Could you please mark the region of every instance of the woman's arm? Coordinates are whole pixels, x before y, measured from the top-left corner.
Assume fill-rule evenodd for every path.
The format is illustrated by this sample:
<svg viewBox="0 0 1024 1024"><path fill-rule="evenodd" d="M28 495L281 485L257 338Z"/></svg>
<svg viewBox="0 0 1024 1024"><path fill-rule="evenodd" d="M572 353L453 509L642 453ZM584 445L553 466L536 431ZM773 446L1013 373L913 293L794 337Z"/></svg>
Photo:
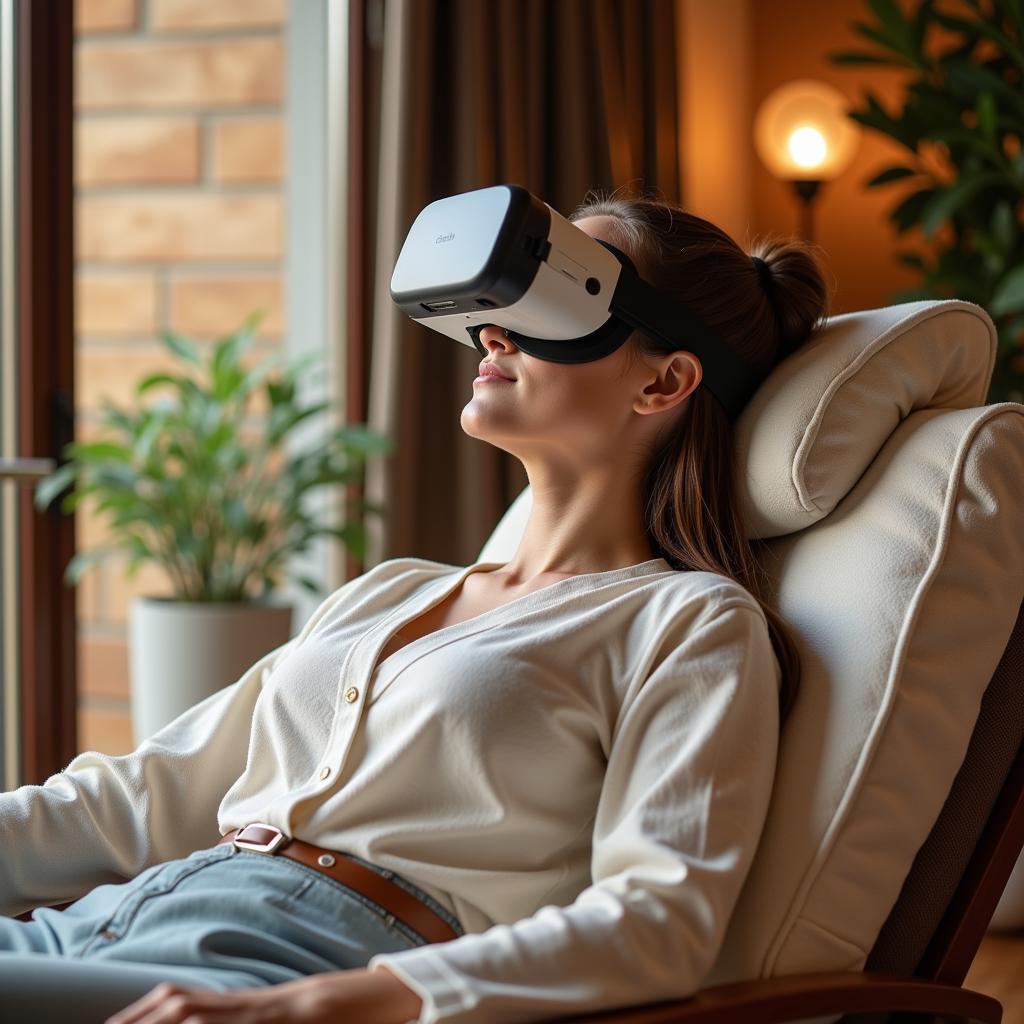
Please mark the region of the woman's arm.
<svg viewBox="0 0 1024 1024"><path fill-rule="evenodd" d="M330 594L315 610L299 635L264 655L235 682L190 708L127 755L113 756L91 751L78 754L63 771L52 775L40 785L26 785L0 796L0 915L15 916L35 907L75 899L99 884L126 881L153 864L182 857L218 841L217 813L223 797L245 768L254 706L271 672L301 643L320 619L360 581L358 576Z"/></svg>
<svg viewBox="0 0 1024 1024"><path fill-rule="evenodd" d="M335 972L266 990L221 995L156 991L145 997L175 1015L113 1018L110 1024L184 1020L174 1006L208 1007L195 1021L229 1019L217 1013L228 1006L259 1007L272 1015L230 1019L331 1024L348 1018L364 1024L468 1024L482 1020L526 1022L686 996L696 991L714 962L763 828L773 781L778 741L778 668L763 614L753 605L731 603L682 636L667 635L668 652L625 698L615 730L594 826L591 884L568 906L543 905L532 916L448 941L371 957L367 970Z"/></svg>
<svg viewBox="0 0 1024 1024"><path fill-rule="evenodd" d="M729 919L753 859L767 813L777 757L779 668L762 611L746 597L710 609L700 624L667 629L652 670L634 682L623 701L614 730L592 833L591 882L569 906L543 905L528 917L449 941L372 957L368 967L387 966L422 997L421 1024L514 1020L517 1024L689 996L699 989L718 956Z"/></svg>
<svg viewBox="0 0 1024 1024"><path fill-rule="evenodd" d="M130 879L151 864L188 855L191 851L214 843L218 837L216 813L223 795L244 768L252 710L266 675L294 644L294 639L264 656L233 684L207 697L127 754L117 757L89 750L77 755L64 770L51 776L41 785L26 785L0 796L0 914L15 916L35 906L75 899L96 885Z"/></svg>
<svg viewBox="0 0 1024 1024"><path fill-rule="evenodd" d="M144 997L107 1020L104 1024L171 1024L187 1020L194 1024L216 1024L229 1020L234 1024L336 1024L342 1021L356 1021L360 1024L407 1024L418 1019L422 1000L392 973L381 967L373 970L357 969L320 974L277 985L231 993L218 993L166 984L159 985Z"/></svg>

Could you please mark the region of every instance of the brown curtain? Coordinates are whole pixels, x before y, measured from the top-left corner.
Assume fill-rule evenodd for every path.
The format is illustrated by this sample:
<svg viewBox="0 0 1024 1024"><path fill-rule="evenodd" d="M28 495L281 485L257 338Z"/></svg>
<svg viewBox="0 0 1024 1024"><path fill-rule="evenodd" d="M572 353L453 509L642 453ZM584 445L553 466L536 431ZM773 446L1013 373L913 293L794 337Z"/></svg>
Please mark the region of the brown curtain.
<svg viewBox="0 0 1024 1024"><path fill-rule="evenodd" d="M366 329L363 333L367 422L394 440L395 454L368 465L364 497L386 509L384 518L371 517L367 567L387 558L410 555L460 565L472 562L506 508L528 482L520 462L505 452L465 434L459 424L461 408L470 400L479 354L408 319L392 302L387 288L399 249L418 211L437 198L500 183L522 184L566 216L592 188L654 188L671 201L680 201L675 0L369 0L365 9L365 141L362 173L365 202Z"/></svg>

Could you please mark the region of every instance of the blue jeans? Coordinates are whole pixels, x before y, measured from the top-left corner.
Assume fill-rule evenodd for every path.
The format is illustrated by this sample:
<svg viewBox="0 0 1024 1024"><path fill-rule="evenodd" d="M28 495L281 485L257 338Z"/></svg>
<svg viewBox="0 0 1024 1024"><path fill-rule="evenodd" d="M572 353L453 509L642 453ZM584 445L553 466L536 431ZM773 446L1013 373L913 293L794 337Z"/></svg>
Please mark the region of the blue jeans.
<svg viewBox="0 0 1024 1024"><path fill-rule="evenodd" d="M126 883L100 885L62 911L38 907L28 922L0 917L0 1017L9 1022L99 1024L164 981L220 991L273 985L321 972L363 967L374 953L404 950L424 944L425 940L367 897L309 867L286 858L239 850L226 843L148 868ZM433 898L400 875L356 857L358 861L401 886L432 908L461 935L461 924Z"/></svg>

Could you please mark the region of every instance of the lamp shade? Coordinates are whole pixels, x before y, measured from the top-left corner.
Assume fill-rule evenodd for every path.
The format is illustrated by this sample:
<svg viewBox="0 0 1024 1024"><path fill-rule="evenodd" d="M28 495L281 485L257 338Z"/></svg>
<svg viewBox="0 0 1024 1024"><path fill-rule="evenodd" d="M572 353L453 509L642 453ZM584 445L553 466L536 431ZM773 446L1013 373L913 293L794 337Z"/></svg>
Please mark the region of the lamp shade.
<svg viewBox="0 0 1024 1024"><path fill-rule="evenodd" d="M756 113L754 124L755 145L760 159L775 176L784 180L829 180L839 175L853 159L861 135L855 124L845 113L846 99L839 91L824 83L810 79L796 79L778 87L763 100Z"/></svg>

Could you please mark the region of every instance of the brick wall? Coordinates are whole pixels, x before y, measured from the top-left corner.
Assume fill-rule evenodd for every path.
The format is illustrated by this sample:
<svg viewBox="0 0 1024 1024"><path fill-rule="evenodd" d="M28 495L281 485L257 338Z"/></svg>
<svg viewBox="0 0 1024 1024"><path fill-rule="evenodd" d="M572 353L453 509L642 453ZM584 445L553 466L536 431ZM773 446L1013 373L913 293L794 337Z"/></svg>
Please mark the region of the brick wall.
<svg viewBox="0 0 1024 1024"><path fill-rule="evenodd" d="M131 404L135 384L144 374L171 364L157 333L166 326L191 334L205 349L257 307L266 310L261 332L248 361L258 362L282 343L283 225L284 0L76 0L75 110L76 354L76 439L96 436L102 396L120 404ZM124 560L114 555L87 572L78 588L79 654L79 747L117 754L131 750L127 636L128 607L135 594L170 594L169 580L158 567L142 568L132 582L124 574ZM104 519L92 516L88 504L79 507L77 543L80 551L104 543Z"/></svg>

